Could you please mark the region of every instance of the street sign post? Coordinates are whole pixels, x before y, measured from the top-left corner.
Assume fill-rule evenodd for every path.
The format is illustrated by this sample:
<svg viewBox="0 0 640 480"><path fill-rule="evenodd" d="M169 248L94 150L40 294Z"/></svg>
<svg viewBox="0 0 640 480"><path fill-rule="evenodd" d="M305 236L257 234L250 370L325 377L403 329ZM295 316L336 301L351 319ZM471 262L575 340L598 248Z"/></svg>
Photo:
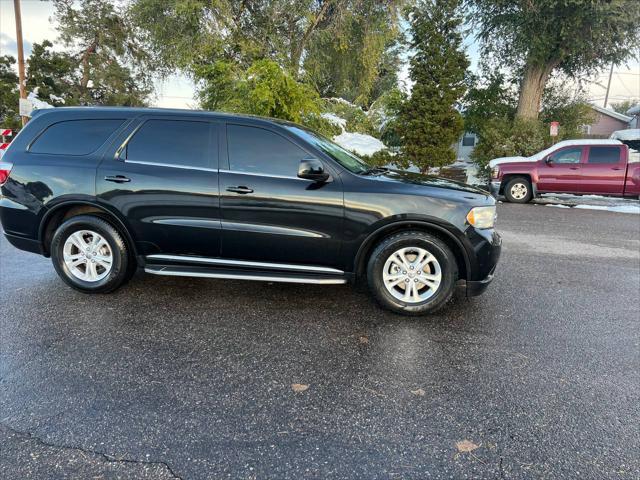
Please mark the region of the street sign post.
<svg viewBox="0 0 640 480"><path fill-rule="evenodd" d="M558 136L559 126L560 125L559 122L555 121L550 123L550 136L552 137L556 137Z"/></svg>
<svg viewBox="0 0 640 480"><path fill-rule="evenodd" d="M19 101L19 113L23 118L31 117L31 115L33 108L32 102L27 98L20 98Z"/></svg>

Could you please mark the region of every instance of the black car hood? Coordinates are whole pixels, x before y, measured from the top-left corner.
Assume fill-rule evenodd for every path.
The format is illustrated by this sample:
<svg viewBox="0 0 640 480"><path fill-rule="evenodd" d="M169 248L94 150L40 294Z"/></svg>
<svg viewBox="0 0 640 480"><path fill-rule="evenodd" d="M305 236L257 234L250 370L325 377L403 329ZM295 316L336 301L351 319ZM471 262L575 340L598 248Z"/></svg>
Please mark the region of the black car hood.
<svg viewBox="0 0 640 480"><path fill-rule="evenodd" d="M483 195L489 195L489 192L463 183L448 179L435 176L405 171L389 169L375 174L374 177L384 181L388 181L409 184L419 185L454 190Z"/></svg>

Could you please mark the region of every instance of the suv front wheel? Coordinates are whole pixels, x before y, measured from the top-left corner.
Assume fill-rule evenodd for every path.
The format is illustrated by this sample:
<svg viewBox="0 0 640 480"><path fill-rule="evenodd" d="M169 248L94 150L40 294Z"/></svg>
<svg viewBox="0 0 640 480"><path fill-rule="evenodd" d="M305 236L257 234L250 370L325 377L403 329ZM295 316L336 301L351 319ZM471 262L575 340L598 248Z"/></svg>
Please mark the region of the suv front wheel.
<svg viewBox="0 0 640 480"><path fill-rule="evenodd" d="M88 293L107 293L116 289L128 280L129 276L128 266L129 258L126 244L120 234L112 225L100 218L89 215L82 215L68 219L59 226L54 234L51 245L51 255L53 264L58 274L67 284L76 289Z"/></svg>
<svg viewBox="0 0 640 480"><path fill-rule="evenodd" d="M441 308L451 299L458 274L456 259L448 246L440 239L425 232L407 231L387 237L375 248L368 262L367 273L369 286L378 301L385 307L398 313L413 315L421 315L434 312Z"/></svg>

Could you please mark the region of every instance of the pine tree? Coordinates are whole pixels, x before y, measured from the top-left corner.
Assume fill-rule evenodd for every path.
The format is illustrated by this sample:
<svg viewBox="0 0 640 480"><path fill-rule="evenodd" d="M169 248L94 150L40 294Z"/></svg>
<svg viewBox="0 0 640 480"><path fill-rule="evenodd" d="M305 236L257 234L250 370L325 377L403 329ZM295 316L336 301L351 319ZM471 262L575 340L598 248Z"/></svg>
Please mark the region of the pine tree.
<svg viewBox="0 0 640 480"><path fill-rule="evenodd" d="M455 153L452 147L458 140L463 131L463 119L455 107L465 92L465 76L469 63L463 48L462 37L460 30L462 22L459 0L422 0L410 11L411 35L411 49L415 52L410 64L410 78L414 83L410 97L401 110L399 121L404 154L408 162L425 172L431 167L447 165L455 161Z"/></svg>
<svg viewBox="0 0 640 480"><path fill-rule="evenodd" d="M20 129L20 118L18 114L18 105L19 93L18 88L19 80L14 70L14 66L16 62L16 58L9 56L0 56L0 128L15 129Z"/></svg>

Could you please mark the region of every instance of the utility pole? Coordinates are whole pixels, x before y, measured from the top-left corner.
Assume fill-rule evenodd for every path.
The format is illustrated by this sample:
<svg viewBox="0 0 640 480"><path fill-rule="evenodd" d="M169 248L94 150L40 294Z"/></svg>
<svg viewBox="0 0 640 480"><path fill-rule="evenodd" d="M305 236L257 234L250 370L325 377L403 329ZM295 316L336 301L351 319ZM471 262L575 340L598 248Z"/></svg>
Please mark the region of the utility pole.
<svg viewBox="0 0 640 480"><path fill-rule="evenodd" d="M25 74L24 55L22 29L21 14L20 0L14 0L14 7L16 26L16 36L18 55L19 90L21 99L26 99L25 80ZM22 116L22 123L23 127L27 123L28 119L26 116Z"/></svg>
<svg viewBox="0 0 640 480"><path fill-rule="evenodd" d="M607 85L606 92L604 100L604 105L602 107L607 108L608 101L613 71L614 67L614 63L612 62Z"/></svg>

